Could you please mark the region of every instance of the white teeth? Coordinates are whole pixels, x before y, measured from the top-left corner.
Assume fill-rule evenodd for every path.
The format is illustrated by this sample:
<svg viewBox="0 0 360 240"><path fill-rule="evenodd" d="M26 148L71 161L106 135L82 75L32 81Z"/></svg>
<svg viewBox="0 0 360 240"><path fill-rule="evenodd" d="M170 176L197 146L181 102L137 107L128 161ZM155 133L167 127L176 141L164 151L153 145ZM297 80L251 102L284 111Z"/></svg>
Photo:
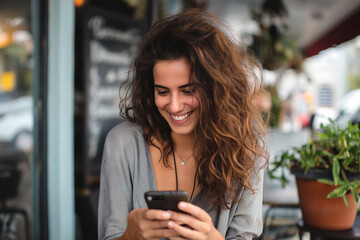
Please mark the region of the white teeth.
<svg viewBox="0 0 360 240"><path fill-rule="evenodd" d="M173 119L178 121L183 120L190 116L192 112L179 116L176 116L171 114L171 116Z"/></svg>

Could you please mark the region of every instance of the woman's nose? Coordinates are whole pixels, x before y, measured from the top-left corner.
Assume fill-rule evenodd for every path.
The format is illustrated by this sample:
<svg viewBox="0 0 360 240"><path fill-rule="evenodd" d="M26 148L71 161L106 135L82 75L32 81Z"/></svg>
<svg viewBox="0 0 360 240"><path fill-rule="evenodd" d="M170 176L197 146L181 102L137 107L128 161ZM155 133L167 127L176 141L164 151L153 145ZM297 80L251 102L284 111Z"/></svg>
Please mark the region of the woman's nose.
<svg viewBox="0 0 360 240"><path fill-rule="evenodd" d="M183 104L179 95L177 94L172 94L171 99L170 105L170 109L171 113L176 113L181 111L183 107Z"/></svg>

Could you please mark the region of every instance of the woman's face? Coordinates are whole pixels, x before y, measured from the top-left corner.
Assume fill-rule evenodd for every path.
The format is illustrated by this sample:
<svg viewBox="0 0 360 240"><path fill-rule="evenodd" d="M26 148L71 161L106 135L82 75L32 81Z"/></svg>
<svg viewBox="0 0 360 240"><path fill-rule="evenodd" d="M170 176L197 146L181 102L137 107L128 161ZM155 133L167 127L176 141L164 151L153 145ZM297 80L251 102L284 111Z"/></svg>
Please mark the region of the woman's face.
<svg viewBox="0 0 360 240"><path fill-rule="evenodd" d="M185 135L192 134L197 122L197 119L199 103L194 87L190 83L190 74L191 66L183 59L178 59L176 60L162 60L156 62L153 69L154 83L154 89L155 103L160 113L167 122L172 130L173 134Z"/></svg>

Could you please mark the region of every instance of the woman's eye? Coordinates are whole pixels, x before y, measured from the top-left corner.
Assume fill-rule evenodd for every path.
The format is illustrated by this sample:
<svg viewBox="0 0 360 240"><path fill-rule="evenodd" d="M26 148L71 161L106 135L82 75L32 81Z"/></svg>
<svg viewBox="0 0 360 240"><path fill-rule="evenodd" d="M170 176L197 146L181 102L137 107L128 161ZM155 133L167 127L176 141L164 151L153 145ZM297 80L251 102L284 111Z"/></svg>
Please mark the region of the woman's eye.
<svg viewBox="0 0 360 240"><path fill-rule="evenodd" d="M188 89L181 91L186 95L193 95L195 91L195 89Z"/></svg>
<svg viewBox="0 0 360 240"><path fill-rule="evenodd" d="M159 95L165 95L170 91L162 90L156 90L156 93Z"/></svg>

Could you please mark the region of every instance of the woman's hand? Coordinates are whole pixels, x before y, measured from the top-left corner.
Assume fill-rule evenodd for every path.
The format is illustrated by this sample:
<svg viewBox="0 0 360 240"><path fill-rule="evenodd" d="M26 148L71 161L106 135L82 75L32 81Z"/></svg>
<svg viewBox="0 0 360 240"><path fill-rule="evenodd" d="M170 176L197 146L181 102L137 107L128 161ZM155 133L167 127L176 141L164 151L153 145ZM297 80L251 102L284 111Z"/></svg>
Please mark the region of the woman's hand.
<svg viewBox="0 0 360 240"><path fill-rule="evenodd" d="M170 237L171 240L193 239L200 240L222 240L224 239L214 226L212 223L212 220L208 213L202 209L190 203L180 202L178 206L180 210L181 210L189 214L185 214L176 212L171 212L171 221L168 221L168 227L173 230L181 236ZM183 223L188 226L182 226L177 223L178 222Z"/></svg>
<svg viewBox="0 0 360 240"><path fill-rule="evenodd" d="M168 223L171 216L170 212L159 210L149 210L145 208L143 209L136 209L132 211L128 214L128 225L126 230L124 234L120 239L127 240L145 240L149 239L153 240L157 240L161 238L168 238L176 236L180 236L176 232L168 228Z"/></svg>

